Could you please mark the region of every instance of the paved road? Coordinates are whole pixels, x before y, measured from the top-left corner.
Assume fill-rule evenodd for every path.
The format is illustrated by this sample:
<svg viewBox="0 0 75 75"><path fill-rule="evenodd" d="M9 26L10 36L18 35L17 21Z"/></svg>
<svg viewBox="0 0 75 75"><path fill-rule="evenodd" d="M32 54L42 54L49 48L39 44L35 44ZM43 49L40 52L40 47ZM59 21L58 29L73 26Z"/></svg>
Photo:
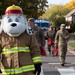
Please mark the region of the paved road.
<svg viewBox="0 0 75 75"><path fill-rule="evenodd" d="M43 66L43 71L41 72L44 72L39 75L75 75L75 51L71 51L69 48L66 56L66 63L64 67L63 68L60 64L59 57L58 56L54 57L53 58L50 54L49 56L48 53L47 46L44 48L46 48L47 56L42 57L43 63L42 68Z"/></svg>
<svg viewBox="0 0 75 75"><path fill-rule="evenodd" d="M44 75L75 75L75 56L68 52L67 54L65 67L62 67L60 64L59 57L51 57L53 56L42 57L43 63L42 67L43 66Z"/></svg>

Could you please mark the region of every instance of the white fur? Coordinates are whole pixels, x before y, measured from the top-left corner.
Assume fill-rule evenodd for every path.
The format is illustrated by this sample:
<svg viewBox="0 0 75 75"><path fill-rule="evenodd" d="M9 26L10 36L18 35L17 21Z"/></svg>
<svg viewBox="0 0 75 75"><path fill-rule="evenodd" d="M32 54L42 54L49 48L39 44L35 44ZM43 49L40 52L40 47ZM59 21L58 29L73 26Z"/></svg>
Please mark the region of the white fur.
<svg viewBox="0 0 75 75"><path fill-rule="evenodd" d="M26 30L28 34L30 34L32 33L29 33L28 29L29 27L28 28L28 23L25 16L23 15L7 15L9 16L4 16L2 20L1 26L2 30L10 36L12 36L16 37L20 35L21 34ZM17 26L12 26L12 24L15 24Z"/></svg>

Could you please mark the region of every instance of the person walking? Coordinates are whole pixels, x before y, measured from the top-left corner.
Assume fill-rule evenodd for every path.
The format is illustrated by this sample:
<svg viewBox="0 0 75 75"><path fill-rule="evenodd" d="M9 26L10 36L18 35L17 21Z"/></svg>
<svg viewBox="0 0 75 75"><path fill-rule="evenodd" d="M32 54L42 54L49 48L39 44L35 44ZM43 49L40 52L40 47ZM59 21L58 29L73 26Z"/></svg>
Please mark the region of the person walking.
<svg viewBox="0 0 75 75"><path fill-rule="evenodd" d="M28 21L29 28L30 26L32 30L34 35L35 35L36 38L40 48L40 53L43 53L41 51L41 47L44 47L45 45L45 41L44 34L41 28L37 26L34 22L35 21L34 18L29 18ZM40 75L41 69L40 67L37 72L35 69L35 74ZM38 67L37 64L36 66Z"/></svg>
<svg viewBox="0 0 75 75"><path fill-rule="evenodd" d="M54 44L55 32L53 29L53 26L50 26L46 34L47 38L48 38L47 42L49 54L55 55L54 54Z"/></svg>
<svg viewBox="0 0 75 75"><path fill-rule="evenodd" d="M61 24L60 28L61 29L57 31L55 38L55 45L58 45L59 53L59 57L61 65L64 66L66 57L67 49L67 42L70 36L69 32L65 29L65 24Z"/></svg>

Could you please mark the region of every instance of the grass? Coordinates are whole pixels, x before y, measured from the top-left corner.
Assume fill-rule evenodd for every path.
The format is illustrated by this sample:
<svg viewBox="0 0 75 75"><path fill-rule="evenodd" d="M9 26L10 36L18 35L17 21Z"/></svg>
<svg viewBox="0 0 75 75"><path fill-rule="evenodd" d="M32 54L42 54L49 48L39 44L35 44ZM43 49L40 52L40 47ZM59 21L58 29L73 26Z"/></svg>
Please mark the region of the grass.
<svg viewBox="0 0 75 75"><path fill-rule="evenodd" d="M71 43L68 44L72 47L75 48L75 42Z"/></svg>

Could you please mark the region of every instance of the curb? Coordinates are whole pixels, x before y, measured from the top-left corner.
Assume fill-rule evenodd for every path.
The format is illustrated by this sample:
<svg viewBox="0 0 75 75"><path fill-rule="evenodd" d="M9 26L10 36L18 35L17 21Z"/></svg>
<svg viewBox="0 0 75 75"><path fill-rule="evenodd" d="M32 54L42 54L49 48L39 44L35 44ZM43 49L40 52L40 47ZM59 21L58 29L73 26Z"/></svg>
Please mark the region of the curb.
<svg viewBox="0 0 75 75"><path fill-rule="evenodd" d="M75 55L75 48L71 48L69 45L68 50L68 51L74 55Z"/></svg>

